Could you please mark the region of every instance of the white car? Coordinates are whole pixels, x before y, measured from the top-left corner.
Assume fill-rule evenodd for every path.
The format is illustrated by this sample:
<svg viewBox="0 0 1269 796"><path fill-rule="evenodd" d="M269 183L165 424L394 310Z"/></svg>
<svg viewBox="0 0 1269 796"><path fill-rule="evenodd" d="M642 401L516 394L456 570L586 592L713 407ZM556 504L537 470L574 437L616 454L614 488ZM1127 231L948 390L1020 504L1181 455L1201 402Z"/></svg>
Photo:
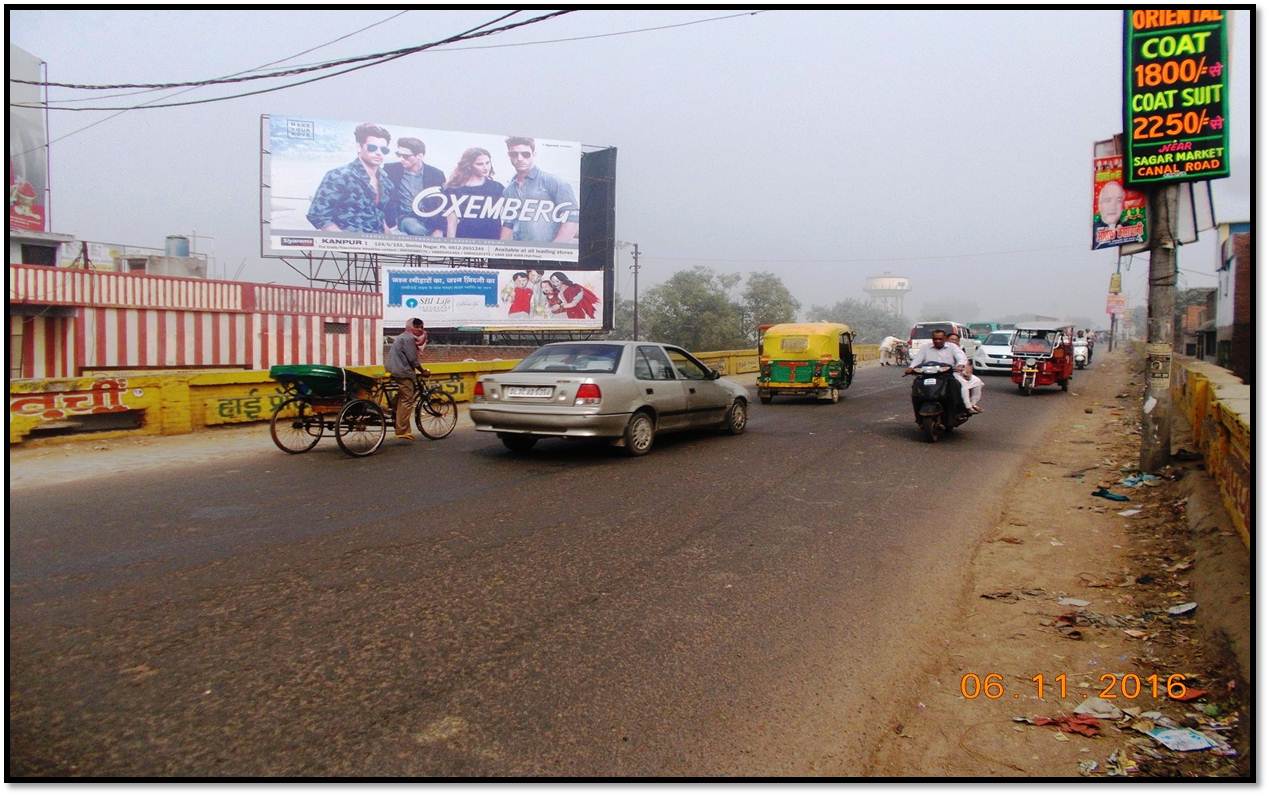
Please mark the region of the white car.
<svg viewBox="0 0 1269 796"><path fill-rule="evenodd" d="M951 321L923 321L915 324L910 331L908 343L910 356L914 358L919 348L932 344L932 335L934 330L940 330L947 334L954 332L960 335L961 340L960 345L969 360L974 361L979 345L978 341L964 324Z"/></svg>
<svg viewBox="0 0 1269 796"><path fill-rule="evenodd" d="M1013 330L997 330L984 339L973 356L973 367L976 372L1010 372L1012 368L1012 361L1011 342L1013 335Z"/></svg>

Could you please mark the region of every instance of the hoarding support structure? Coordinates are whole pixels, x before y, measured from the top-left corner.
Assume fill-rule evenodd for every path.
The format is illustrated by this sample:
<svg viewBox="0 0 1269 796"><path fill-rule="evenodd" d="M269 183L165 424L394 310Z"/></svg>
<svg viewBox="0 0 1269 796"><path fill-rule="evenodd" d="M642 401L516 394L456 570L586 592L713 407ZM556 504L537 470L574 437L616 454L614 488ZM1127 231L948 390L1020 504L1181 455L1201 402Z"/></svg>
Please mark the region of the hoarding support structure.
<svg viewBox="0 0 1269 796"><path fill-rule="evenodd" d="M633 263L631 267L634 276L633 289L633 337L635 341L639 340L639 317L638 313L639 307L638 289L639 257L640 253L638 243L633 243Z"/></svg>
<svg viewBox="0 0 1269 796"><path fill-rule="evenodd" d="M1176 237L1175 232L1179 190L1176 184L1149 189L1151 214L1155 224L1151 238L1148 295L1145 389L1142 418L1142 437L1139 465L1141 472L1154 472L1169 462L1171 454L1171 438L1172 414L1170 381L1174 332L1174 313L1176 281Z"/></svg>

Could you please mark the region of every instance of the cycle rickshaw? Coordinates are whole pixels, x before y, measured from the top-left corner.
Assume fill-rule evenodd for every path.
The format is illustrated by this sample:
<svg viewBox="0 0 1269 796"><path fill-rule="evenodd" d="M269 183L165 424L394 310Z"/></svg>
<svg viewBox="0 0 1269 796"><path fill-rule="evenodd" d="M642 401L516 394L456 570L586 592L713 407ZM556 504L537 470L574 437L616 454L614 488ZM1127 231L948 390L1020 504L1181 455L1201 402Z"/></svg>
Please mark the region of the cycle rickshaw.
<svg viewBox="0 0 1269 796"><path fill-rule="evenodd" d="M393 427L398 388L391 376L376 378L336 366L307 364L303 365L275 365L270 370L270 377L281 384L287 397L274 411L270 424L271 437L277 446L287 453L296 454L312 450L326 432L332 432L340 448L350 456L367 456L377 451L384 441L388 429ZM415 425L426 438L438 440L448 436L457 424L457 407L453 397L438 386L427 386L420 372L415 373L417 399L414 412Z"/></svg>

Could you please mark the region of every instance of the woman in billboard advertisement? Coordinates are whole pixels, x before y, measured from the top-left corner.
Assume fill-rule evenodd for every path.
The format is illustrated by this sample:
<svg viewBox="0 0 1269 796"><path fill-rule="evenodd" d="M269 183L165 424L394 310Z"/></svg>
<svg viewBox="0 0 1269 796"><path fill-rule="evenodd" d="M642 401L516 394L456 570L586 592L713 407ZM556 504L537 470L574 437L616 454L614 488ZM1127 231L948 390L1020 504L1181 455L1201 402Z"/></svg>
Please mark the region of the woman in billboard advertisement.
<svg viewBox="0 0 1269 796"><path fill-rule="evenodd" d="M595 309L599 299L590 289L571 280L562 272L557 271L552 274L550 281L557 290L566 318L595 318Z"/></svg>
<svg viewBox="0 0 1269 796"><path fill-rule="evenodd" d="M463 151L456 167L444 187L451 207L459 197L472 196L485 197L485 201L478 206L499 200L506 187L492 178L494 172L490 153L483 148L473 147ZM447 225L446 238L499 239L502 222L497 218L461 218L452 213L446 217ZM472 199L466 199L461 207L467 208Z"/></svg>
<svg viewBox="0 0 1269 796"><path fill-rule="evenodd" d="M548 280L543 280L541 284L541 289L547 311L552 316L563 313L564 309L558 293L553 283Z"/></svg>

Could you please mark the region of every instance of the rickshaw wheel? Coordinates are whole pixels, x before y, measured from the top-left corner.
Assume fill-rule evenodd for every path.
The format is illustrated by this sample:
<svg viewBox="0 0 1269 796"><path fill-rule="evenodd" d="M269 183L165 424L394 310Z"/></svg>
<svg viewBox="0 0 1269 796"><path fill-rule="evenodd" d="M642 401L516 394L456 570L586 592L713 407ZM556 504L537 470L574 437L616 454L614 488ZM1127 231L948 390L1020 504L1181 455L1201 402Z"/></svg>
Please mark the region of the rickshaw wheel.
<svg viewBox="0 0 1269 796"><path fill-rule="evenodd" d="M1064 380L1059 383L1061 390L1065 392L1068 391L1069 384L1069 380Z"/></svg>
<svg viewBox="0 0 1269 796"><path fill-rule="evenodd" d="M348 403L341 410L335 424L335 432L338 445L348 455L360 457L372 454L381 446L385 438L388 422L382 408L374 401L359 399Z"/></svg>
<svg viewBox="0 0 1269 796"><path fill-rule="evenodd" d="M760 391L758 396L761 403L765 405L767 404L771 404L773 399L772 395L768 393L764 393Z"/></svg>
<svg viewBox="0 0 1269 796"><path fill-rule="evenodd" d="M415 423L421 433L429 439L437 440L447 437L456 427L458 412L456 404L452 396L447 393L433 390L426 393L417 401L415 408Z"/></svg>
<svg viewBox="0 0 1269 796"><path fill-rule="evenodd" d="M293 397L280 405L275 411L270 423L271 436L277 447L289 454L297 454L309 451L318 443L324 433L324 419L321 413L315 412L311 404L303 397ZM292 418L281 416L291 407L295 407L296 413Z"/></svg>

